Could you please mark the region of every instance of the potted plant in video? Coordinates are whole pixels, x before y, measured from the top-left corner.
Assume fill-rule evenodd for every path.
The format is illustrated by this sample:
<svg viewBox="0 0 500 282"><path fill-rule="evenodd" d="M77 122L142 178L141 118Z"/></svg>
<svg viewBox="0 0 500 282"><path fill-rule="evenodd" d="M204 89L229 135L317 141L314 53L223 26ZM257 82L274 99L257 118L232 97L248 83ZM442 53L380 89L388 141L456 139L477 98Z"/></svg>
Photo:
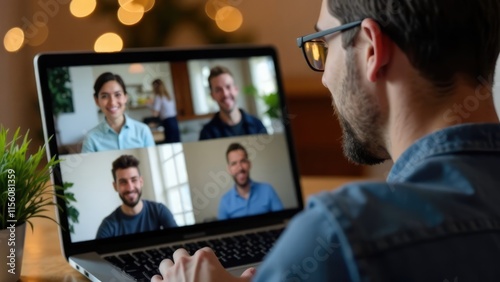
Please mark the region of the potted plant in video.
<svg viewBox="0 0 500 282"><path fill-rule="evenodd" d="M33 155L28 152L31 141L28 137L28 133L22 136L19 129L12 134L12 138L9 138L9 130L0 127L0 150L1 154L0 161L0 281L17 281L20 277L26 225L30 225L33 230L32 219L39 217L54 221L51 217L44 213L51 206L58 206L54 197L60 197L68 203L75 201L74 194L67 191L73 184L65 184L61 186L50 185L50 175L52 170L60 161L53 158L45 163L46 150L45 146L41 146ZM76 218L70 219L77 222L78 214L76 214ZM60 191L65 193L56 193Z"/></svg>
<svg viewBox="0 0 500 282"><path fill-rule="evenodd" d="M262 100L267 107L267 111L263 114L267 114L270 118L274 119L278 119L281 118L281 113L280 109L278 93L274 92L272 93L268 93L262 96L258 94L258 91L256 87L252 85L251 85L244 87L244 92L245 94Z"/></svg>
<svg viewBox="0 0 500 282"><path fill-rule="evenodd" d="M256 87L251 85L245 87L243 92L247 95L251 97L256 98L260 100L264 103L267 108L264 114L266 114L271 120L273 128L279 131L281 130L281 110L280 106L278 93L274 92L265 94L260 96Z"/></svg>

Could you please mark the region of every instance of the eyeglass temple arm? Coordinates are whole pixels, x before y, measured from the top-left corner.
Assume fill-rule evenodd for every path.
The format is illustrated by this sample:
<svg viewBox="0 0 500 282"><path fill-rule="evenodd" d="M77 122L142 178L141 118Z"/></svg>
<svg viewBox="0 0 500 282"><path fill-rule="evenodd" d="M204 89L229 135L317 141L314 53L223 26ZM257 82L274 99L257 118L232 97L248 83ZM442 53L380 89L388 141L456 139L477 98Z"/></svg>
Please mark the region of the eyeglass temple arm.
<svg viewBox="0 0 500 282"><path fill-rule="evenodd" d="M361 24L362 21L360 20L336 27L317 32L309 35L304 36L297 38L297 44L299 48L302 48L303 44L308 41L333 33L351 28L360 24Z"/></svg>

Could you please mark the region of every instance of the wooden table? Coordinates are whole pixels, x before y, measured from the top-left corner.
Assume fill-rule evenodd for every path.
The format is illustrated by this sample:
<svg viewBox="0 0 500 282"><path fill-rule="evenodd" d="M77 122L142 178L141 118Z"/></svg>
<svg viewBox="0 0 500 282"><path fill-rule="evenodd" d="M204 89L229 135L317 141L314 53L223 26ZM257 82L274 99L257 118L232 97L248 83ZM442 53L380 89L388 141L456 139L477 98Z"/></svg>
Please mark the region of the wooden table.
<svg viewBox="0 0 500 282"><path fill-rule="evenodd" d="M57 225L53 222L46 219L39 219L37 218L33 220L34 228L33 232L28 226L26 233L23 262L22 266L21 279L22 282L33 282L48 281L67 282L88 281L85 277L71 267L62 255ZM348 182L356 180L356 178L311 177L303 177L301 180L305 200L310 195L325 190L330 190ZM54 208L46 212L47 216L55 217Z"/></svg>

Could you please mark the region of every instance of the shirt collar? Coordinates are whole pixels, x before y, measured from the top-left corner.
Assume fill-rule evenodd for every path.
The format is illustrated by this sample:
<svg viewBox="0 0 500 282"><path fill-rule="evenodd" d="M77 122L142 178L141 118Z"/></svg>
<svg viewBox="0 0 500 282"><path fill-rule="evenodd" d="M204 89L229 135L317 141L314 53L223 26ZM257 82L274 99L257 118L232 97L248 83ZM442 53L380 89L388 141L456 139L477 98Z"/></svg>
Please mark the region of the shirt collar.
<svg viewBox="0 0 500 282"><path fill-rule="evenodd" d="M239 121L243 123L247 123L249 122L249 118L247 114L241 109L237 109L240 111L241 115L241 121ZM220 111L215 114L217 123L224 126L228 126L227 124L223 122L221 117L220 116Z"/></svg>
<svg viewBox="0 0 500 282"><path fill-rule="evenodd" d="M234 184L231 190L234 197L238 197L241 198L238 193L237 189L236 184ZM249 180L250 184L250 192L249 196L251 196L251 193L253 189L254 183L251 179Z"/></svg>
<svg viewBox="0 0 500 282"><path fill-rule="evenodd" d="M105 130L109 132L109 131L114 132L116 133L107 122L105 116L105 119L102 124ZM124 123L123 128L129 128L131 123L130 124L130 120L127 114L124 114L125 121L125 125Z"/></svg>
<svg viewBox="0 0 500 282"><path fill-rule="evenodd" d="M394 164L387 178L387 182L398 182L404 180L408 175L412 174L417 166L423 161L433 156L460 152L483 151L481 152L492 151L500 152L500 124L464 124L446 128L430 134L419 139L406 150Z"/></svg>

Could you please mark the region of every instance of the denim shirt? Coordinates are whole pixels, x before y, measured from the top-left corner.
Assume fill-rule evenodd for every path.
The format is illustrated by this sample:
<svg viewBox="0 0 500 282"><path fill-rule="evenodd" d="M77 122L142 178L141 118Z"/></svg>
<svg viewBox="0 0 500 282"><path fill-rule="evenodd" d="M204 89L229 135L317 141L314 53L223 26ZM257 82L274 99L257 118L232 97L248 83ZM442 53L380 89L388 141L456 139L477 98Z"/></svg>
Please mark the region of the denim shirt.
<svg viewBox="0 0 500 282"><path fill-rule="evenodd" d="M290 223L280 239L257 272L256 281L484 281L500 281L500 124L466 124L443 129L422 138L409 147L394 164L386 182L362 182L349 184L336 190L311 197L307 209L295 217Z"/></svg>

